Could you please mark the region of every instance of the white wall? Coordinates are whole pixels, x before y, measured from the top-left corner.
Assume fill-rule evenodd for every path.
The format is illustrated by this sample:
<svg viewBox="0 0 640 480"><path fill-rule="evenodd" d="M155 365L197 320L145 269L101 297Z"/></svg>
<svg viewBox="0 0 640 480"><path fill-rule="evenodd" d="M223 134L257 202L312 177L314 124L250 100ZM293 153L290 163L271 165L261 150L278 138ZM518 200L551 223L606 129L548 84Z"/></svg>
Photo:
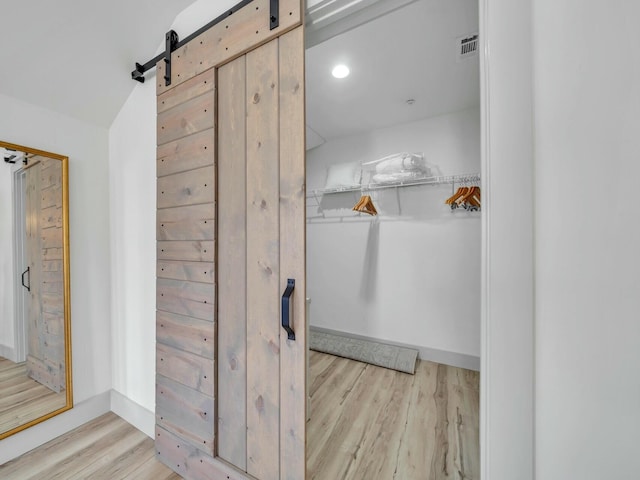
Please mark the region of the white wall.
<svg viewBox="0 0 640 480"><path fill-rule="evenodd" d="M0 356L14 360L14 308L14 283L13 260L13 206L12 181L13 175L11 165L2 162L0 166Z"/></svg>
<svg viewBox="0 0 640 480"><path fill-rule="evenodd" d="M576 478L587 480L639 478L640 464L638 452L640 426L640 253L640 224L636 209L640 164L640 51L626 46L637 44L640 3L628 1L539 0L533 3L534 46L536 261L536 478L548 480Z"/></svg>
<svg viewBox="0 0 640 480"><path fill-rule="evenodd" d="M155 272L156 158L156 97L154 80L155 70L147 73L147 83L137 85L109 130L109 179L111 203L111 248L113 253L110 266L112 281L112 329L113 389L148 411L155 412ZM235 4L235 0L214 1L200 0L179 14L172 26L182 39ZM148 433L149 425L135 425ZM117 411L126 417L129 413Z"/></svg>
<svg viewBox="0 0 640 480"><path fill-rule="evenodd" d="M311 299L311 325L401 343L480 358L480 212L452 211L444 202L452 193L452 185L411 187L374 192L373 199L380 216L359 216L350 210L360 197L359 193L326 195L321 204L326 218L317 218L316 208L308 208L307 243L308 295ZM480 132L479 109L431 118L330 141L309 151L307 157L307 191L324 187L329 166L349 162L365 162L403 151L424 152L427 160L438 167L437 173L443 175L480 173Z"/></svg>
<svg viewBox="0 0 640 480"><path fill-rule="evenodd" d="M69 156L71 313L73 356L73 384L74 402L80 403L106 391L111 388L110 319L110 274L108 178L108 133L106 129L93 126L71 118L0 94L0 134L3 140ZM73 425L76 414L73 410L65 414L65 423L58 422L54 432L46 425L50 422L31 428L29 436L14 436L0 441L0 461L6 452L15 451L16 446L25 451L39 444L45 437L38 433L61 434Z"/></svg>
<svg viewBox="0 0 640 480"><path fill-rule="evenodd" d="M155 194L155 137L156 133L155 116L155 86L152 80L135 89L114 122L109 133L109 178L111 205L112 338L113 388L149 410L154 411L155 359Z"/></svg>
<svg viewBox="0 0 640 480"><path fill-rule="evenodd" d="M531 0L480 0L480 7L482 147L483 203L485 207L483 218L482 314L481 411L481 478L493 480L530 480L534 478L533 442L534 436L533 329L533 155L532 122Z"/></svg>

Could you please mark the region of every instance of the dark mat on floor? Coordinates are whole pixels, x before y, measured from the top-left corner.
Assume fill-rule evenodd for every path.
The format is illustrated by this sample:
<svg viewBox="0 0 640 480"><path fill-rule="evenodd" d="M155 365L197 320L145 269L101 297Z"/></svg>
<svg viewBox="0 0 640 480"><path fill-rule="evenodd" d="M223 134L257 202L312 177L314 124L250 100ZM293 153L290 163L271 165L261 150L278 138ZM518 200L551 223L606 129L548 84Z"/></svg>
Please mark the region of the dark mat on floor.
<svg viewBox="0 0 640 480"><path fill-rule="evenodd" d="M326 353L412 374L415 372L418 351L413 349L364 340L317 331L311 329L309 343L311 350Z"/></svg>

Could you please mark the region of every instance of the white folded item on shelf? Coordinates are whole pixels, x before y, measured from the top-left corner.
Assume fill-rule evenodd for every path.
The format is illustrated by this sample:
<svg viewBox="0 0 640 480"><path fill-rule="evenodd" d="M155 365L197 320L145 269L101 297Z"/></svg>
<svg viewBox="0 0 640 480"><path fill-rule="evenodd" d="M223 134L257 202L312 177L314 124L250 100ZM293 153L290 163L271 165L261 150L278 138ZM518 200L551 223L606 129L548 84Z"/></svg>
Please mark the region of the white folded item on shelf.
<svg viewBox="0 0 640 480"><path fill-rule="evenodd" d="M371 183L376 184L387 184L399 182L403 182L415 180L425 178L427 175L419 171L415 170L413 171L405 171L390 173L377 173L373 175L371 179Z"/></svg>
<svg viewBox="0 0 640 480"><path fill-rule="evenodd" d="M356 162L351 162L339 164L331 165L328 170L326 183L325 184L325 189L353 188L360 186L361 182L362 171L360 165Z"/></svg>
<svg viewBox="0 0 640 480"><path fill-rule="evenodd" d="M424 157L416 154L402 153L389 158L383 159L375 165L376 173L383 174L388 174L403 171L421 171L426 173L428 169L424 160Z"/></svg>
<svg viewBox="0 0 640 480"><path fill-rule="evenodd" d="M367 162L362 164L363 170L363 182L372 183L387 183L397 181L402 181L403 179L422 178L430 176L431 172L429 167L422 153L416 153L400 152L372 161Z"/></svg>

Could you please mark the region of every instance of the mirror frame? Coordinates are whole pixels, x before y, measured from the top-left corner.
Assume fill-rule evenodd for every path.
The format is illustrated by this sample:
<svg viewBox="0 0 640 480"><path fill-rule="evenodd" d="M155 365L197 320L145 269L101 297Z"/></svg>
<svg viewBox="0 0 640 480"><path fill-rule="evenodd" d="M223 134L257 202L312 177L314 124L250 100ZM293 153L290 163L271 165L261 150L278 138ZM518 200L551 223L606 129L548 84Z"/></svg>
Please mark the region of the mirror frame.
<svg viewBox="0 0 640 480"><path fill-rule="evenodd" d="M65 348L65 387L66 401L64 406L4 432L0 432L0 440L38 424L73 408L73 395L71 325L70 268L69 255L70 251L69 236L69 200L68 157L66 156L7 142L0 141L0 147L24 152L30 154L48 157L62 162L62 209L63 263L64 332Z"/></svg>

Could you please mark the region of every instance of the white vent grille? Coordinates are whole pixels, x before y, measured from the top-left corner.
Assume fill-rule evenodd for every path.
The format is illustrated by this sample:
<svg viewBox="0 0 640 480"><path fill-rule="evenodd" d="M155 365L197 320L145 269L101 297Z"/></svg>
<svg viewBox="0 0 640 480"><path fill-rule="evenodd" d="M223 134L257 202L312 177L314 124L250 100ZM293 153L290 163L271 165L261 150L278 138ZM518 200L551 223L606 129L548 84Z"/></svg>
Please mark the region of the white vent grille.
<svg viewBox="0 0 640 480"><path fill-rule="evenodd" d="M457 39L457 54L458 60L461 60L472 57L476 55L478 50L478 33L464 36Z"/></svg>

